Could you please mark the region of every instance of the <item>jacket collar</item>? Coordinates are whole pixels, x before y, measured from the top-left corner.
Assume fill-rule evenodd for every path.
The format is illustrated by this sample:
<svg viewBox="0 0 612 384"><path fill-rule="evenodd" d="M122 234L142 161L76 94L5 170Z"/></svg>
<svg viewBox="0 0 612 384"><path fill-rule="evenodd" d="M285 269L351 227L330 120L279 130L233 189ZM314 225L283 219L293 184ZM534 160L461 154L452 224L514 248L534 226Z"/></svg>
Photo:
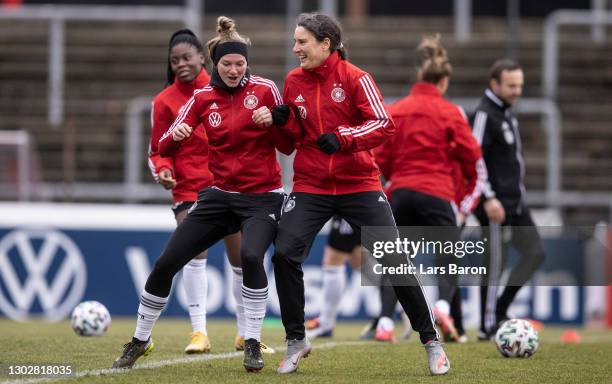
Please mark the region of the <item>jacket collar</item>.
<svg viewBox="0 0 612 384"><path fill-rule="evenodd" d="M427 95L441 97L442 95L438 88L433 84L426 82L421 81L414 84L411 89L410 92L411 95L419 94L420 95Z"/></svg>
<svg viewBox="0 0 612 384"><path fill-rule="evenodd" d="M327 78L334 70L340 61L341 59L337 51L335 51L317 67L313 69L309 70L302 70L304 71L318 76L322 78Z"/></svg>
<svg viewBox="0 0 612 384"><path fill-rule="evenodd" d="M500 98L489 88L488 87L485 91L485 97L498 107L503 110L505 110L509 108L511 106L506 103Z"/></svg>
<svg viewBox="0 0 612 384"><path fill-rule="evenodd" d="M204 68L202 68L200 72L191 82L185 83L182 82L175 77L174 83L180 91L189 93L190 95L194 89L198 89L202 88L208 84L209 77Z"/></svg>
<svg viewBox="0 0 612 384"><path fill-rule="evenodd" d="M251 75L248 67L246 71L238 86L234 87L230 87L225 84L218 73L217 69L214 67L211 78L210 85L217 89L223 90L229 93L234 93L239 90L245 87L249 80Z"/></svg>

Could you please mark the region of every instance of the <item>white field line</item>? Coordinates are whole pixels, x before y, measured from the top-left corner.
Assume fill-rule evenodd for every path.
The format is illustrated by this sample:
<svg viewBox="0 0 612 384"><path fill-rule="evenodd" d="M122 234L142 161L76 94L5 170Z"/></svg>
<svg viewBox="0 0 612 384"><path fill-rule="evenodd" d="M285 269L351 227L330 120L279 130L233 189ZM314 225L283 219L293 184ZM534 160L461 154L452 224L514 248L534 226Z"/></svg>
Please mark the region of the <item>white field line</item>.
<svg viewBox="0 0 612 384"><path fill-rule="evenodd" d="M22 379L0 382L0 384L25 384L32 383L51 382L81 377L92 377L113 375L126 374L133 370L152 369L175 365L209 361L235 358L243 356L243 352L228 352L230 353L208 354L172 359L155 361L139 364L130 369L97 369L78 372L73 376L49 377L40 378ZM341 346L358 345L368 344L368 342L352 341L347 342L329 342L313 345L313 350L330 349ZM279 352L283 352L287 347L272 347Z"/></svg>

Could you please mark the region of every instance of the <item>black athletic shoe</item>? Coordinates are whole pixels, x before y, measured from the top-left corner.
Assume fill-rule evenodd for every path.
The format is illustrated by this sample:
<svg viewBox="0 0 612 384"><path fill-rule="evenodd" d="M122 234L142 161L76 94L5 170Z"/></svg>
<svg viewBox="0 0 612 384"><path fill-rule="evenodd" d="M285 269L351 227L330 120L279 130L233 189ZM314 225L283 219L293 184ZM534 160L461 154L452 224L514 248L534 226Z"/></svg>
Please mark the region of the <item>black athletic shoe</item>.
<svg viewBox="0 0 612 384"><path fill-rule="evenodd" d="M360 339L363 340L374 340L377 326L379 318L378 317L374 319L370 323L363 328L360 334Z"/></svg>
<svg viewBox="0 0 612 384"><path fill-rule="evenodd" d="M477 337L477 340L480 341L490 341L494 340L495 334L496 333L486 332L488 331L479 330Z"/></svg>
<svg viewBox="0 0 612 384"><path fill-rule="evenodd" d="M244 361L243 365L248 372L258 372L264 367L264 363L263 356L261 351L260 342L252 338L245 340L244 355Z"/></svg>
<svg viewBox="0 0 612 384"><path fill-rule="evenodd" d="M151 353L154 347L153 339L151 337L146 341L141 341L133 337L132 340L124 345L124 349L122 355L115 360L113 364L112 368L120 368L129 369L133 366L137 359L142 356L146 356Z"/></svg>

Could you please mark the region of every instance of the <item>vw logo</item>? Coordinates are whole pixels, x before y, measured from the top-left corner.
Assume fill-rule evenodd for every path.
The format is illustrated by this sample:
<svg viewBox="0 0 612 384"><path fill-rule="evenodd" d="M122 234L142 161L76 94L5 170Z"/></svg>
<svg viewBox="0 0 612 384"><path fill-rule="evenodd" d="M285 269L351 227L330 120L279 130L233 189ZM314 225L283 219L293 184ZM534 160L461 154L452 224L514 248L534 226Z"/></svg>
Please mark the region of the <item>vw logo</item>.
<svg viewBox="0 0 612 384"><path fill-rule="evenodd" d="M213 127L217 127L220 125L221 121L221 115L217 112L213 112L208 116L208 120L211 126Z"/></svg>
<svg viewBox="0 0 612 384"><path fill-rule="evenodd" d="M70 238L61 232L50 229L20 229L7 233L0 241L0 311L15 320L26 321L36 298L45 318L50 321L58 321L64 319L81 300L86 287L87 275L86 267L80 250Z"/></svg>

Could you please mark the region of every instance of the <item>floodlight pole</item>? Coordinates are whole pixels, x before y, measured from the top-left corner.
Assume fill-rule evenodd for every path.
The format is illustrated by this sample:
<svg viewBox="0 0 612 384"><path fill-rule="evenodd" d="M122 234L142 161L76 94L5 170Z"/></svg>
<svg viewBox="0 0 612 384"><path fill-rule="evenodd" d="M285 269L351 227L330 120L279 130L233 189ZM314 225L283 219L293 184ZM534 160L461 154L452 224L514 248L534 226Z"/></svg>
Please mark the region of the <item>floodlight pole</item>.
<svg viewBox="0 0 612 384"><path fill-rule="evenodd" d="M454 31L455 39L460 42L468 42L471 38L472 9L472 0L454 0Z"/></svg>
<svg viewBox="0 0 612 384"><path fill-rule="evenodd" d="M326 14L335 18L337 17L337 0L320 0L319 3L319 8L320 12Z"/></svg>

